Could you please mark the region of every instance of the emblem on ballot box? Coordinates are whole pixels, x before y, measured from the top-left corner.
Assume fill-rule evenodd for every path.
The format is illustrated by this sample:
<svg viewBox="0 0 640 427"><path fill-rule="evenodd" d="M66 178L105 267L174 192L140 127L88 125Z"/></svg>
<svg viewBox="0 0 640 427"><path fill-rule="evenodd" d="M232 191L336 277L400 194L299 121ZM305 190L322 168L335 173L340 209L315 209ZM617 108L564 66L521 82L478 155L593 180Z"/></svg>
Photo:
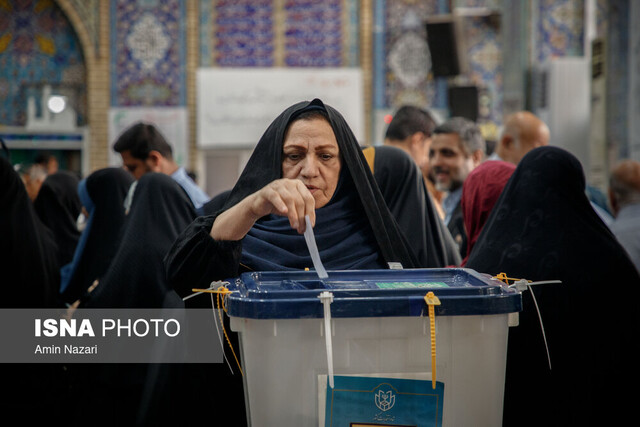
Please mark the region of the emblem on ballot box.
<svg viewBox="0 0 640 427"><path fill-rule="evenodd" d="M379 409L384 412L387 411L393 407L395 403L395 396L390 389L386 392L382 390L378 390L378 391L375 395L375 403L378 408Z"/></svg>

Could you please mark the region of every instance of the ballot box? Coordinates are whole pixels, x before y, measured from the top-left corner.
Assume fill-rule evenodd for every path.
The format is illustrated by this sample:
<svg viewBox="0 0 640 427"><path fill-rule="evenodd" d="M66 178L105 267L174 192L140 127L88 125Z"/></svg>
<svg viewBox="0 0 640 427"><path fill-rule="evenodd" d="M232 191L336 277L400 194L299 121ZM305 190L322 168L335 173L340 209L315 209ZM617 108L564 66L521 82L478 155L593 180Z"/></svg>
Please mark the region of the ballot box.
<svg viewBox="0 0 640 427"><path fill-rule="evenodd" d="M226 304L231 329L239 334L241 366L243 370L248 419L252 426L304 427L331 426L501 426L509 320L521 310L522 302L520 293L496 279L468 268L347 271L330 271L327 278L321 280L314 271L245 273L230 283Z"/></svg>

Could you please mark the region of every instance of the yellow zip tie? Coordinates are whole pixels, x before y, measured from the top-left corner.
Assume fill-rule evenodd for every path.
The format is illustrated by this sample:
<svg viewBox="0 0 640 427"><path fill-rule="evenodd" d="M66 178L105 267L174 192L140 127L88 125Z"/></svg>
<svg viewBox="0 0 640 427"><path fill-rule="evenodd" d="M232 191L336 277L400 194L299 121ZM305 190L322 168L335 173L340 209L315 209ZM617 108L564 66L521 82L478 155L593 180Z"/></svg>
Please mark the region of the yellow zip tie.
<svg viewBox="0 0 640 427"><path fill-rule="evenodd" d="M233 292L229 290L229 289L222 285L216 289L192 289L193 292L215 293L216 297L218 312L220 319L220 323L222 327L223 333L228 345L231 350L233 355L241 374L244 376L242 368L235 352L229 338L224 326L222 314L220 311L221 301L221 295L223 296L222 301L222 308L226 314L227 311L224 297L225 296Z"/></svg>
<svg viewBox="0 0 640 427"><path fill-rule="evenodd" d="M214 293L218 295L218 298L220 294L225 295L225 296L232 293L226 286L222 285L215 289L200 289L196 288L192 289L192 291L198 293L198 292L203 293ZM226 313L226 306L224 303L224 299L223 301L223 309Z"/></svg>
<svg viewBox="0 0 640 427"><path fill-rule="evenodd" d="M495 278L502 281L506 284L509 285L509 280L514 281L522 280L523 279L511 278L507 277L506 273L502 272L497 275L493 277Z"/></svg>
<svg viewBox="0 0 640 427"><path fill-rule="evenodd" d="M434 306L441 304L440 300L431 291L426 294L424 298L427 305L428 309L430 324L431 352L432 376L432 388L435 389L436 387L436 351L435 316L435 311Z"/></svg>

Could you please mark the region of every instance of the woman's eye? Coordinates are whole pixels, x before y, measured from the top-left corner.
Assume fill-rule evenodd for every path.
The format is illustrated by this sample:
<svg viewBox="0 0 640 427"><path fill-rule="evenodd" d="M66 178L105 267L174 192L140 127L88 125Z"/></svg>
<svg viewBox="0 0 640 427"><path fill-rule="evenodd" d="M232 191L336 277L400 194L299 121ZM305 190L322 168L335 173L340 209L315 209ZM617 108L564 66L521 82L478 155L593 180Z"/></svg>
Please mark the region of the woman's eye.
<svg viewBox="0 0 640 427"><path fill-rule="evenodd" d="M303 157L299 154L287 154L287 159L291 160L292 161L297 161L301 159Z"/></svg>
<svg viewBox="0 0 640 427"><path fill-rule="evenodd" d="M329 160L333 158L333 155L329 154L325 154L327 153L323 154L320 154L320 158L323 160Z"/></svg>

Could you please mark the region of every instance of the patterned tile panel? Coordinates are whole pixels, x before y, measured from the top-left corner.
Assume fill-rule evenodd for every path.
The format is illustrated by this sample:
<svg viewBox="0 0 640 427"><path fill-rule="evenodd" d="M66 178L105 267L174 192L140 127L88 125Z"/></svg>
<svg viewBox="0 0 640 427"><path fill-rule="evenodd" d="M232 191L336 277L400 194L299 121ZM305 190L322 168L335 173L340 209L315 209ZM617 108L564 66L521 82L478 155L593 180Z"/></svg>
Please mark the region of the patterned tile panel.
<svg viewBox="0 0 640 427"><path fill-rule="evenodd" d="M63 94L71 97L78 114L78 124L83 125L86 120L86 94L78 87L83 87L86 79L86 72L82 50L78 39L70 23L60 8L52 1L12 0L14 1L0 1L0 106L0 124L12 126L24 126L26 122L27 99L32 96L36 99L38 110L42 83L47 82L55 88L59 86Z"/></svg>
<svg viewBox="0 0 640 427"><path fill-rule="evenodd" d="M284 5L285 21L284 35L285 65L295 67L339 67L343 64L344 17L343 0L287 0Z"/></svg>
<svg viewBox="0 0 640 427"><path fill-rule="evenodd" d="M467 49L467 56L469 64L469 78L472 83L483 89L484 93L479 100L479 122L493 124L498 127L502 120L503 68L502 63L503 59L501 37L499 30L492 26L486 17L471 17L464 19L465 42Z"/></svg>
<svg viewBox="0 0 640 427"><path fill-rule="evenodd" d="M214 53L214 64L219 66L240 67L248 66L267 67L274 65L274 9L273 0L221 0L214 3L212 20L214 41L213 45Z"/></svg>
<svg viewBox="0 0 640 427"><path fill-rule="evenodd" d="M386 86L384 88L376 87L377 91L384 90L384 105L376 105L377 108L396 108L403 104L411 104L429 107L443 104L443 100L439 99L443 95L442 91L438 91L436 83L429 71L431 67L431 59L426 41L426 29L424 23L428 16L437 14L438 10L437 0L419 1L409 0L383 2L384 46L377 46L377 55L381 55L384 59L384 69L380 70L376 69L374 73L383 73L384 78L378 80Z"/></svg>
<svg viewBox="0 0 640 427"><path fill-rule="evenodd" d="M630 12L628 0L611 0L608 13L608 27L606 31L606 42L607 104L607 141L615 150L619 150L620 157L625 157L629 155L627 146L628 134L628 109L629 103L621 100L626 100L630 93L629 84L629 16Z"/></svg>
<svg viewBox="0 0 640 427"><path fill-rule="evenodd" d="M100 0L68 0L73 7L85 27L93 45L93 48L97 53L99 40L99 4Z"/></svg>
<svg viewBox="0 0 640 427"><path fill-rule="evenodd" d="M584 0L539 0L539 17L537 42L539 62L543 62L550 58L565 56L580 56L584 54Z"/></svg>
<svg viewBox="0 0 640 427"><path fill-rule="evenodd" d="M111 105L116 106L184 106L186 101L185 69L186 65L186 32L185 28L186 14L184 0L111 0Z"/></svg>

